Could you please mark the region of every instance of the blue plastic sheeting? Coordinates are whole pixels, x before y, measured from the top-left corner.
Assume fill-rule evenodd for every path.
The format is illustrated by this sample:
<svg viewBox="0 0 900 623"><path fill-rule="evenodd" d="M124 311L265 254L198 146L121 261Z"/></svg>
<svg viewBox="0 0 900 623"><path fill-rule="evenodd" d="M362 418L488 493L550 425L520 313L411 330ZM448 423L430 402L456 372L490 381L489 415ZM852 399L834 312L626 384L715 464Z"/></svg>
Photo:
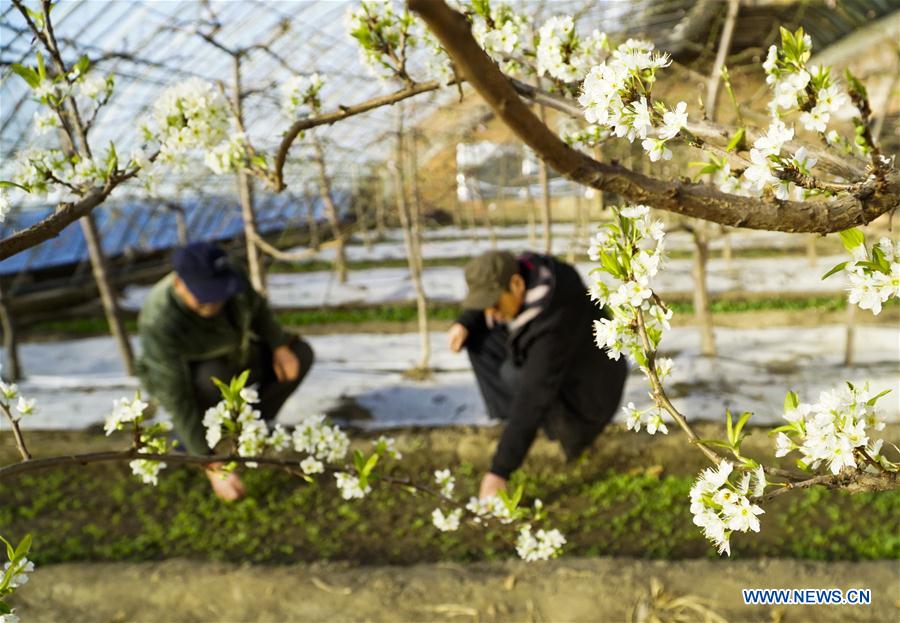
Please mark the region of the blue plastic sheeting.
<svg viewBox="0 0 900 623"><path fill-rule="evenodd" d="M128 252L138 256L179 246L176 212L166 207L166 202L146 200L125 202L101 206L93 211L101 237L104 254L108 257L116 257ZM243 229L240 206L233 198L205 197L185 200L177 203L184 211L189 240L228 240L242 235ZM88 253L81 227L74 222L56 237L0 262L0 276L76 264L88 260ZM313 213L318 220L324 213L324 205L319 197L297 197L284 194L258 196L256 204L257 224L260 233L269 234L306 224L307 202L313 202ZM53 208L42 208L11 215L0 229L0 237L4 238L39 221L52 213ZM335 191L334 197L335 202L339 207L349 202L349 192Z"/></svg>

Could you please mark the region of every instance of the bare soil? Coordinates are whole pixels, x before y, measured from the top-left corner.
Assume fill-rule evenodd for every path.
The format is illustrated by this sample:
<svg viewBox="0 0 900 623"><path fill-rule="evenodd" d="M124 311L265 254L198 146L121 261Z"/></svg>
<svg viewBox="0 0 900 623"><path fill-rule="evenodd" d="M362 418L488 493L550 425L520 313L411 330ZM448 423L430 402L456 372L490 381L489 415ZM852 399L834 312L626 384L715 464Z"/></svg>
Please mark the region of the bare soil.
<svg viewBox="0 0 900 623"><path fill-rule="evenodd" d="M469 564L428 564L405 567L365 567L320 563L285 566L255 566L173 560L158 563L72 564L49 566L36 570L28 584L17 593L15 603L24 621L111 622L250 622L323 621L417 622L432 621L492 622L497 621L603 623L607 622L698 621L821 623L860 621L885 623L900 620L900 562L826 563L786 560L726 561L649 561L607 558L526 563L517 561ZM746 606L741 599L741 588L870 588L873 602L869 605Z"/></svg>

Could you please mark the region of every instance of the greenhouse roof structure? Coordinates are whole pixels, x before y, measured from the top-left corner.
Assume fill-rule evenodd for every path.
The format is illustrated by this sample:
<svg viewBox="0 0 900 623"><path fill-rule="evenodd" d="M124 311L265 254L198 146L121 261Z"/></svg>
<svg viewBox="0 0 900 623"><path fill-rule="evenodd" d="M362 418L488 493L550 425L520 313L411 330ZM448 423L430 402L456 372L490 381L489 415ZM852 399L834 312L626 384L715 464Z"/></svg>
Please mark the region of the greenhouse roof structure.
<svg viewBox="0 0 900 623"><path fill-rule="evenodd" d="M324 110L334 110L396 91L399 85L376 78L361 60L359 48L347 31L346 14L359 3L339 0L236 0L230 1L68 0L55 4L52 15L62 57L71 63L85 54L99 73L115 75L116 88L110 103L101 110L92 131L92 143L102 146L112 141L124 154L141 143L139 124L150 114L154 102L166 88L192 77L232 87L235 80L235 55L240 52L241 90L246 94L245 127L258 150L273 152L290 120L281 112L279 86L292 76L317 73L327 78L321 94ZM554 14L578 15L579 28L604 30L615 40L636 36L647 37L697 71L708 71L713 56L709 43L718 37L727 3L722 0L514 0L511 4L534 18L535 25ZM777 41L779 25L802 25L812 37L815 50L824 49L873 24L899 20L898 0L741 0L740 24L731 47L736 62L758 63L768 45ZM35 42L16 4L35 0L0 0L0 179L8 176L17 154L31 145L50 146L57 142L55 135L36 136L32 121L39 106L26 83L13 72L13 64L34 64ZM385 106L315 130L322 139L335 186L348 190L365 167L391 158L398 106ZM185 196L220 198L234 186L200 167L167 177L154 201L176 200L191 207L211 202ZM51 258L85 259L81 234L71 226L64 236L41 245L19 259L0 263L3 274L40 266ZM439 109L453 106L460 93L452 87L405 100L400 113L408 126L420 122ZM295 145L285 172L287 185L295 197L304 195L312 174L306 163L308 145ZM119 203L99 210L105 228L118 232L115 216L128 214L128 206L149 205L123 197L140 196L139 186L130 182L113 199ZM4 235L49 213L50 208L35 205L34 215L21 212L7 224ZM153 230L171 226L172 213L161 209L151 215L146 227ZM428 79L422 54L410 59L410 73L416 81ZM107 251L117 254L136 242L118 238ZM142 206L126 222L140 217Z"/></svg>
<svg viewBox="0 0 900 623"><path fill-rule="evenodd" d="M326 110L349 105L391 91L396 87L374 78L361 61L358 47L347 31L345 15L357 3L338 0L244 0L238 1L68 0L57 4L52 12L63 58L74 60L83 54L94 60L99 71L115 74L117 87L112 101L99 115L94 138L99 146L110 140L128 150L139 138L136 127L165 87L191 77L232 84L235 63L228 51L244 50L241 87L248 93L246 129L263 150L276 144L287 123L279 109L278 85L292 75L318 73L327 79L321 96ZM720 0L595 0L521 0L511 3L538 22L555 14L579 15L581 27L603 29L612 37L645 36L684 58L696 57L721 26L725 3ZM861 27L897 10L896 0L744 0L732 50L763 49L777 38L777 25L803 24L820 50ZM1 0L0 15L0 156L5 162L34 139L31 123L38 104L32 100L28 86L11 72L10 64L33 62L33 39L12 0ZM359 163L386 158L388 148L385 138L392 131L395 111L381 108L325 129L330 160ZM403 111L406 116L420 115L454 97L453 90L417 97ZM424 78L422 58L412 59L412 76Z"/></svg>

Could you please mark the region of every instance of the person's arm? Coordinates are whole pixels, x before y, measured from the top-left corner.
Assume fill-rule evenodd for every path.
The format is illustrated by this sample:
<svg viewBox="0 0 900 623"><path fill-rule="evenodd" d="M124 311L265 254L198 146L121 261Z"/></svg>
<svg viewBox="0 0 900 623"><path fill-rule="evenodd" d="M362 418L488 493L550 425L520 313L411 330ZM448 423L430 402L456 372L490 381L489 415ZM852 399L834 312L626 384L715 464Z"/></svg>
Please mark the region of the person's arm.
<svg viewBox="0 0 900 623"><path fill-rule="evenodd" d="M547 329L540 335L535 337L530 347L522 371L522 381L512 402L509 421L501 436L492 461L490 473L507 480L511 473L520 466L532 444L543 420L559 399L559 390L570 363L571 348L569 343L573 334L570 328L582 320L579 306L566 306L552 313L551 317L542 319L542 324Z"/></svg>
<svg viewBox="0 0 900 623"><path fill-rule="evenodd" d="M291 336L285 332L274 316L266 298L248 286L252 312L251 328L269 347L273 351L290 342Z"/></svg>
<svg viewBox="0 0 900 623"><path fill-rule="evenodd" d="M462 310L455 323L461 325L466 329L466 340L470 339L474 337L477 339L480 335L488 331L485 315L483 310L472 309Z"/></svg>
<svg viewBox="0 0 900 623"><path fill-rule="evenodd" d="M174 343L170 336L148 331L142 337L143 352L141 356L140 376L143 384L154 398L171 415L174 430L187 451L192 454L200 455L209 454L210 450L207 444L201 415L197 404L189 365L182 356L177 343Z"/></svg>

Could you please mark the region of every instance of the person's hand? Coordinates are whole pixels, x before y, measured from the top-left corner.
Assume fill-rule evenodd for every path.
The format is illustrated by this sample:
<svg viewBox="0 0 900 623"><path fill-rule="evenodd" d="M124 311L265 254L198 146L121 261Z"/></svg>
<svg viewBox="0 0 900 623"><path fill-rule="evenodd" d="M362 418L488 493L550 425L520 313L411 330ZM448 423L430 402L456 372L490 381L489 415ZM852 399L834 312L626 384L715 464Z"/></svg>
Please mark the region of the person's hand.
<svg viewBox="0 0 900 623"><path fill-rule="evenodd" d="M300 370L300 362L298 358L290 347L286 345L282 345L275 349L273 355L273 367L277 380L282 383L295 381L299 378Z"/></svg>
<svg viewBox="0 0 900 623"><path fill-rule="evenodd" d="M489 472L482 478L479 495L480 499L485 499L496 496L500 490L506 490L507 480L495 474Z"/></svg>
<svg viewBox="0 0 900 623"><path fill-rule="evenodd" d="M451 351L455 353L460 351L468 335L468 331L466 327L459 323L454 323L449 330L447 335L448 341L448 345Z"/></svg>
<svg viewBox="0 0 900 623"><path fill-rule="evenodd" d="M219 462L207 464L205 471L214 492L221 499L227 502L238 500L245 494L245 489L243 484L236 472L225 472L222 468L223 464Z"/></svg>

